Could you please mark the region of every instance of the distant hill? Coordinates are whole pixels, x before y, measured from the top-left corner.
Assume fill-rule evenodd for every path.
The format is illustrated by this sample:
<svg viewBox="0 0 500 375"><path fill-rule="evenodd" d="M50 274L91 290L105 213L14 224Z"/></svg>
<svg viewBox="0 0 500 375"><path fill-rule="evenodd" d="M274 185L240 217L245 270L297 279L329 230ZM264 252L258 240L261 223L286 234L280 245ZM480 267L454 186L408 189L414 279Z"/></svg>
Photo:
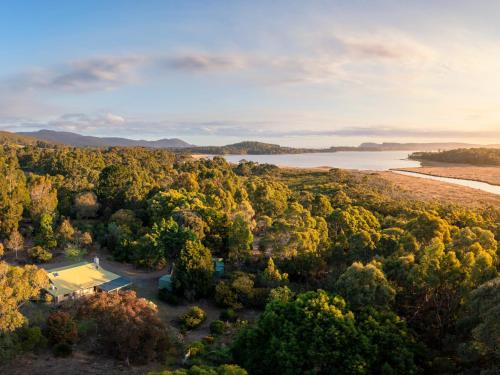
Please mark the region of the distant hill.
<svg viewBox="0 0 500 375"><path fill-rule="evenodd" d="M5 131L0 131L0 144L11 144L28 145L32 145L36 144L41 141L40 140L36 138Z"/></svg>
<svg viewBox="0 0 500 375"><path fill-rule="evenodd" d="M388 142L380 143L371 143L363 143L358 147L361 149L391 150L408 151L430 151L447 150L463 148L500 148L500 145L482 145L465 143L447 142L423 143L392 143Z"/></svg>
<svg viewBox="0 0 500 375"><path fill-rule="evenodd" d="M58 143L79 147L111 147L118 146L125 147L129 146L138 147L163 148L179 148L179 149L193 146L180 139L175 138L169 139L162 139L153 141L141 140L135 140L126 138L114 137L104 137L86 136L75 133L47 130L42 130L34 132L20 132L15 134L26 136L49 142Z"/></svg>
<svg viewBox="0 0 500 375"><path fill-rule="evenodd" d="M270 154L286 154L312 152L322 152L318 149L312 149L298 148L284 147L276 144L272 144L252 141L246 141L224 146L199 146L186 148L182 151L198 154L210 154L214 155L233 154L249 155Z"/></svg>

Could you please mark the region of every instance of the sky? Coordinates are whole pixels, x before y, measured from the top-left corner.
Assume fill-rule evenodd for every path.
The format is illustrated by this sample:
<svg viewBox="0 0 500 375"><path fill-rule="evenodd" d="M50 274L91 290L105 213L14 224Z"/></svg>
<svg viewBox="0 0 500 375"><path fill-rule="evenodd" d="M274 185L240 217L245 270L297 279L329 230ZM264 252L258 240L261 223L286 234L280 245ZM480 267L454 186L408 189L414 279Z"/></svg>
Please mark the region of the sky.
<svg viewBox="0 0 500 375"><path fill-rule="evenodd" d="M119 136L137 139L179 138L196 145L223 145L248 139L298 147L322 147L358 144L362 142L441 142L500 143L500 2L476 0L423 0L235 1L172 1L83 0L79 1L5 0L0 5L0 130L23 131L49 129L101 136Z"/></svg>

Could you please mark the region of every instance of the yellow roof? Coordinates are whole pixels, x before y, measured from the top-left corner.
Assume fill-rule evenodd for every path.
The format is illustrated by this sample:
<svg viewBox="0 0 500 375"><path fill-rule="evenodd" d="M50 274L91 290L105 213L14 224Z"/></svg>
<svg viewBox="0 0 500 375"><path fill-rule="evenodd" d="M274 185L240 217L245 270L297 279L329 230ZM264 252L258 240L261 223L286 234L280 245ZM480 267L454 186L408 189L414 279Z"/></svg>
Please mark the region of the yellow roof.
<svg viewBox="0 0 500 375"><path fill-rule="evenodd" d="M47 270L50 283L56 288L54 289L50 287L46 289L51 295L58 296L70 293L83 289L91 288L119 278L120 276L105 270L101 267L97 268L94 263L87 262L84 262L73 265Z"/></svg>

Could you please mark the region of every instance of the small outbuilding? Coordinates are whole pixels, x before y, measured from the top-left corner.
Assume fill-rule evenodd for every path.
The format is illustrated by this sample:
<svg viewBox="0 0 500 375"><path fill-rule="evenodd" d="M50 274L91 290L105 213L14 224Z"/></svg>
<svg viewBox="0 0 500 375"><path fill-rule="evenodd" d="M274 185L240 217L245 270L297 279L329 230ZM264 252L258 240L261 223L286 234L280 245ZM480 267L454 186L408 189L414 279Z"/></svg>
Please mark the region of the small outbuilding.
<svg viewBox="0 0 500 375"><path fill-rule="evenodd" d="M223 276L224 272L224 259L222 258L217 258L213 257L212 260L214 268L215 275L216 277L220 277Z"/></svg>
<svg viewBox="0 0 500 375"><path fill-rule="evenodd" d="M172 291L172 274L170 273L171 274L166 274L160 277L158 283L158 288L161 289L165 289L169 291Z"/></svg>

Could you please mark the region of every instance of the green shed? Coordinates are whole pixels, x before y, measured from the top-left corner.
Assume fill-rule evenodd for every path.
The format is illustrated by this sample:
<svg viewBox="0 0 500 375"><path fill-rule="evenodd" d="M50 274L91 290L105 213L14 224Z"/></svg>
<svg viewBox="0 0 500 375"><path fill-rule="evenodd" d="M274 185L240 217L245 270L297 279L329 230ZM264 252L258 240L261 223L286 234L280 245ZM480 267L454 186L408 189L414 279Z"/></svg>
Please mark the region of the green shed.
<svg viewBox="0 0 500 375"><path fill-rule="evenodd" d="M213 264L214 266L215 276L219 277L223 275L224 273L224 262L223 258L212 258Z"/></svg>
<svg viewBox="0 0 500 375"><path fill-rule="evenodd" d="M167 289L168 291L172 291L172 274L167 274L160 277L158 283L158 288L161 289Z"/></svg>

